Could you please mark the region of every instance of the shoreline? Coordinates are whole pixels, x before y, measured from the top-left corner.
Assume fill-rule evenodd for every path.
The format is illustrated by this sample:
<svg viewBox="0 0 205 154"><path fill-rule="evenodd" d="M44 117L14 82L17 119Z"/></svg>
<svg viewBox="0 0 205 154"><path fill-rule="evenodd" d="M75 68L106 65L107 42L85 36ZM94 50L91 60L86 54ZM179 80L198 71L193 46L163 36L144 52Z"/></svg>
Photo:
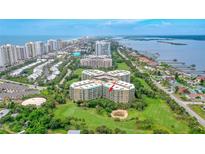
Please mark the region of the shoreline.
<svg viewBox="0 0 205 154"><path fill-rule="evenodd" d="M138 54L152 60L158 64L163 63L167 64L168 65L172 68L179 72L180 72L189 76L192 76L205 75L205 71L200 71L195 69L195 67L185 65L187 64L183 62L179 62L177 59L169 60L161 60L157 58L154 57L156 57L155 54L147 52L147 53L142 52L132 48L128 47L124 45L123 46L128 49L133 49L131 50ZM181 67L179 67L180 65L177 68L177 64L182 64L181 65ZM170 62L172 63L174 64L170 64ZM196 64L191 64L194 65ZM174 65L175 63L175 67ZM151 55L148 55L149 54Z"/></svg>
<svg viewBox="0 0 205 154"><path fill-rule="evenodd" d="M123 39L119 40L121 41L118 41L120 45L121 45L129 49L131 49L137 53L138 53L148 58L150 58L157 62L158 64L162 62L163 62L168 65L174 69L176 69L176 70L186 74L190 76L191 75L195 76L200 75L205 75L205 70L200 69L195 65L197 64L193 64L187 65L188 64L182 61L177 61L179 60L175 58L171 59L160 59L160 53L154 53L147 50L145 51L139 50L135 47L127 45L127 43L123 43ZM177 66L178 62L179 63L183 64L181 66ZM171 64L169 63L170 61L171 63ZM181 46L180 44L179 46Z"/></svg>

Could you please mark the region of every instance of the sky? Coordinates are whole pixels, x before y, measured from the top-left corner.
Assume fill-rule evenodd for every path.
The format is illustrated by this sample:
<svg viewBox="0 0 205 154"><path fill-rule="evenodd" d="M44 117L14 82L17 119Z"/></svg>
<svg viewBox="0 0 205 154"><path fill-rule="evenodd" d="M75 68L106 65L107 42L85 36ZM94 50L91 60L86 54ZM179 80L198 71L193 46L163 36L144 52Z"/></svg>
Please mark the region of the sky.
<svg viewBox="0 0 205 154"><path fill-rule="evenodd" d="M96 20L86 19L82 20L48 19L11 19L9 20L0 20L0 35L56 35L77 36L81 36L116 35L205 35L205 19L197 20L165 19L151 19L153 20L145 19L147 20L139 19L122 19L118 20L102 19Z"/></svg>

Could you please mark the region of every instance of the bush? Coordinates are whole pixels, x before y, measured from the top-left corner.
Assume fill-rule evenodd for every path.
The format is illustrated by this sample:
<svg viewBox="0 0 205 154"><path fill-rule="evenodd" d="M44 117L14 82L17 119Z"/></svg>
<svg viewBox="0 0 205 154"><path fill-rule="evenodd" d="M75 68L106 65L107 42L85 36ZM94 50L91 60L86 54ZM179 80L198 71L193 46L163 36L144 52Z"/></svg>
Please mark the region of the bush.
<svg viewBox="0 0 205 154"><path fill-rule="evenodd" d="M104 125L100 126L96 128L96 133L103 134L112 134L112 129L109 128Z"/></svg>
<svg viewBox="0 0 205 154"><path fill-rule="evenodd" d="M153 122L152 121L148 119L144 120L139 120L137 117L136 121L137 127L140 129L146 129L144 130L151 129L152 128Z"/></svg>
<svg viewBox="0 0 205 154"><path fill-rule="evenodd" d="M114 134L126 134L126 131L122 130L118 128L115 128L114 130Z"/></svg>
<svg viewBox="0 0 205 154"><path fill-rule="evenodd" d="M103 108L106 112L111 113L113 109L114 110L115 110L117 109L119 104L114 102L107 99L94 99L96 100L92 100L81 102L83 101L79 101L76 103L80 106L85 106L89 108L98 108L102 110Z"/></svg>
<svg viewBox="0 0 205 154"><path fill-rule="evenodd" d="M169 132L165 130L161 129L155 129L154 131L153 129L153 134L169 134Z"/></svg>
<svg viewBox="0 0 205 154"><path fill-rule="evenodd" d="M147 103L141 100L142 101L137 101L139 100L136 101L131 103L131 107L137 109L138 111L142 111L147 107Z"/></svg>

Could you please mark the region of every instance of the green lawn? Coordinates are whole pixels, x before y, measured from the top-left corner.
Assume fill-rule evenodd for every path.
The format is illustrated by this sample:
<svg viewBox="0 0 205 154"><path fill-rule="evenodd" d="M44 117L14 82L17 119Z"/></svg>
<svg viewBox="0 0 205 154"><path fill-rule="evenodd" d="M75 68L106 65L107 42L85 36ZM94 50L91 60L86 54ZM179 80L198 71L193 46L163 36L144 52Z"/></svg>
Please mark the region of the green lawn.
<svg viewBox="0 0 205 154"><path fill-rule="evenodd" d="M8 132L4 130L0 129L0 134L8 134Z"/></svg>
<svg viewBox="0 0 205 154"><path fill-rule="evenodd" d="M191 108L193 110L200 116L204 119L205 119L205 112L202 108L203 105L189 105Z"/></svg>
<svg viewBox="0 0 205 154"><path fill-rule="evenodd" d="M144 87L145 88L151 91L152 91L151 87L146 83L146 81L138 77L135 77L136 79L140 81L140 82Z"/></svg>
<svg viewBox="0 0 205 154"><path fill-rule="evenodd" d="M85 120L87 124L90 129L94 129L99 126L101 125L105 125L110 128L112 129L119 128L126 131L128 133L140 133L138 134L147 133L152 133L152 130L142 130L137 129L135 121L136 116L137 117L141 120L147 119L151 119L154 123L153 128L151 129L161 129L169 131L171 133L188 133L189 129L187 125L184 121L178 120L176 119L175 115L170 109L166 103L160 100L145 98L145 101L148 103L148 107L142 112L136 111L135 109L131 109L128 111L129 113L128 119L124 121L116 121L114 120L106 114L98 114L95 109L91 109L83 108L77 106L71 101L70 101L66 104L62 105L58 105L57 108L54 113L57 118L65 118L71 116L72 116L85 119Z"/></svg>
<svg viewBox="0 0 205 154"><path fill-rule="evenodd" d="M69 85L75 82L79 81L79 76L80 78L83 70L82 68L79 68L74 71L74 75L78 75L78 78L75 78L71 80L67 81L67 85L68 83Z"/></svg>
<svg viewBox="0 0 205 154"><path fill-rule="evenodd" d="M117 63L117 69L120 70L129 70L129 66L124 62L120 63Z"/></svg>
<svg viewBox="0 0 205 154"><path fill-rule="evenodd" d="M70 85L71 84L80 80L77 78L70 80L66 83Z"/></svg>
<svg viewBox="0 0 205 154"><path fill-rule="evenodd" d="M76 75L81 76L81 74L83 70L82 68L79 68L75 70L74 73Z"/></svg>
<svg viewBox="0 0 205 154"><path fill-rule="evenodd" d="M67 131L65 130L60 129L56 129L54 130L48 130L48 134L67 134Z"/></svg>

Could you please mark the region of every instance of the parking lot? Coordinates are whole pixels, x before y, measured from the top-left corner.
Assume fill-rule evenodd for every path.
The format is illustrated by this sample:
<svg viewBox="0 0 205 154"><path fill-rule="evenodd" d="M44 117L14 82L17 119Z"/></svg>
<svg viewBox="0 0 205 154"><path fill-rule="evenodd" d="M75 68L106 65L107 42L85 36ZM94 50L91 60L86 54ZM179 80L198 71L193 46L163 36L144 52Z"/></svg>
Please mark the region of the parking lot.
<svg viewBox="0 0 205 154"><path fill-rule="evenodd" d="M13 99L20 99L24 96L32 94L36 94L40 92L39 91L35 89L32 89L27 86L13 83L4 82L0 82L0 100L2 100L6 98Z"/></svg>

